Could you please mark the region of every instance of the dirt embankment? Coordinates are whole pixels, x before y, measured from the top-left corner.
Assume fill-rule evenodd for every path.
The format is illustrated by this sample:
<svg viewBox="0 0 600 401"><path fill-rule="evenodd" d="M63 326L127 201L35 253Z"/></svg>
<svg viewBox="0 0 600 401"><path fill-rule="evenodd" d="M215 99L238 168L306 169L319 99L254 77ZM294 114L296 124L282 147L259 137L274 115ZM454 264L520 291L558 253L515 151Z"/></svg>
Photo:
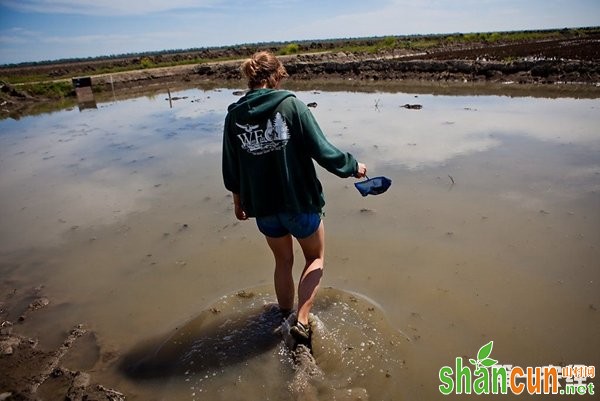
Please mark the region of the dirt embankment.
<svg viewBox="0 0 600 401"><path fill-rule="evenodd" d="M420 52L401 49L390 51L380 51L377 55L345 52L312 54L285 58L285 64L291 79L300 80L308 80L317 78L350 79L365 81L386 81L409 80L417 81L500 82L510 81L523 84L540 83L545 84L568 83L595 84L600 82L600 35L592 35L582 38L531 41L519 43L480 44L471 46L459 45L452 47L439 47ZM236 66L225 64L208 64L196 66L194 73L208 78L231 79L240 79Z"/></svg>
<svg viewBox="0 0 600 401"><path fill-rule="evenodd" d="M574 60L521 60L506 62L482 59L478 60L468 60L454 59L450 60L416 59L408 60L402 57L385 56L374 58L361 58L351 54L339 53L334 55L322 56L301 56L285 61L286 68L292 80L331 79L351 79L363 81L395 81L400 80L423 81L490 82L514 82L523 84L540 83L544 84L567 83L594 84L600 81L600 66L597 62ZM192 73L211 79L241 79L236 66L217 64L198 65Z"/></svg>

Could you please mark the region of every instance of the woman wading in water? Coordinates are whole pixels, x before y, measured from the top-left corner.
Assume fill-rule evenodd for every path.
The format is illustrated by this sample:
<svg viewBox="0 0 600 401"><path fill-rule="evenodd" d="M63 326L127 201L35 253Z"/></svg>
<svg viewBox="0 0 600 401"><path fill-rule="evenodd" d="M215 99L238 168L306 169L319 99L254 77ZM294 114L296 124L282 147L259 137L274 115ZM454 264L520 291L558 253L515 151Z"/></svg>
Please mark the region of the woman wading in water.
<svg viewBox="0 0 600 401"><path fill-rule="evenodd" d="M224 127L222 169L225 187L233 193L235 216L242 221L255 216L258 228L265 237L275 259L274 285L279 307L285 317L294 309L295 287L292 272L294 259L293 248L293 237L300 243L305 259L305 263L298 286L297 322L291 327L291 333L299 344L310 345L311 333L308 318L323 273L324 261L324 227L321 218L322 209L325 203L321 184L317 177L313 160L330 172L342 178L353 176L359 178L366 176L366 166L358 161L350 154L341 151L328 142L311 112L293 93L279 89L281 82L287 75L285 68L275 56L268 52L258 52L242 64L241 69L248 82L249 91L237 102L229 106Z"/></svg>

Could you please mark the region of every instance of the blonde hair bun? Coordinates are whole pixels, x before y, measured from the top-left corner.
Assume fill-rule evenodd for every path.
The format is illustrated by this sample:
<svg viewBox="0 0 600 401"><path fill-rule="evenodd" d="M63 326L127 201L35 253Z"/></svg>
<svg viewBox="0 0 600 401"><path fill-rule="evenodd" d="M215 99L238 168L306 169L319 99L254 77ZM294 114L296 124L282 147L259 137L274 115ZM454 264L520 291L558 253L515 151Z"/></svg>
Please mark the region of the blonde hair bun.
<svg viewBox="0 0 600 401"><path fill-rule="evenodd" d="M265 86L269 88L275 88L283 78L287 77L288 75L283 65L277 57L268 51L261 51L255 53L248 59L243 62L240 69L242 73L248 80L248 87L251 89L259 88Z"/></svg>

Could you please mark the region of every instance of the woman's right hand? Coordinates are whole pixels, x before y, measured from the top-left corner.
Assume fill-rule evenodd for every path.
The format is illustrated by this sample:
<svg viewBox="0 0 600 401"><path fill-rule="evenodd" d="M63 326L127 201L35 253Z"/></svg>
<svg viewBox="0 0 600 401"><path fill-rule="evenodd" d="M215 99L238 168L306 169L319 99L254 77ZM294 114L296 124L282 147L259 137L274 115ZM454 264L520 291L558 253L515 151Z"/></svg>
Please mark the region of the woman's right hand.
<svg viewBox="0 0 600 401"><path fill-rule="evenodd" d="M357 178L362 178L366 176L367 172L367 168L365 164L363 163L358 162L358 166L356 174L354 176Z"/></svg>
<svg viewBox="0 0 600 401"><path fill-rule="evenodd" d="M235 205L235 215L238 220L247 220L248 218L246 213L241 206L237 205Z"/></svg>
<svg viewBox="0 0 600 401"><path fill-rule="evenodd" d="M234 211L235 215L238 220L246 220L249 218L248 217L242 206L241 198L240 198L239 194L233 193L234 205Z"/></svg>

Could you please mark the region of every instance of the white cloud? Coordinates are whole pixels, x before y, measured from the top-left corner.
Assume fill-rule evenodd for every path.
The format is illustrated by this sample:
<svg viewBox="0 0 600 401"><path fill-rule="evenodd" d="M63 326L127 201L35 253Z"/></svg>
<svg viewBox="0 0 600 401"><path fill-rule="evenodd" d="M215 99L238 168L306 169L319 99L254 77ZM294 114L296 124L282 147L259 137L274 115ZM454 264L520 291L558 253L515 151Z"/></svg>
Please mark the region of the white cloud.
<svg viewBox="0 0 600 401"><path fill-rule="evenodd" d="M434 27L434 32L441 32L447 30L448 21L456 21L459 16L453 14L457 13L447 8L436 7L429 2L402 1L393 2L382 7L367 12L353 13L343 13L331 18L315 19L311 21L306 21L298 25L289 35L303 37L307 36L315 38L373 36L384 35L422 33L431 32L431 27Z"/></svg>
<svg viewBox="0 0 600 401"><path fill-rule="evenodd" d="M0 31L0 44L7 45L21 45L26 44L38 39L41 35L39 33L20 28L13 28Z"/></svg>
<svg viewBox="0 0 600 401"><path fill-rule="evenodd" d="M374 36L412 34L467 32L479 32L509 30L556 28L572 26L597 25L599 21L598 14L593 12L600 10L599 6L586 5L585 1L562 2L558 1L552 3L535 0L525 2L512 0L464 0L458 1L436 0L423 1L403 0L394 0L380 7L374 7L370 12L344 13L342 8L336 17L319 18L317 14L312 21L304 21L287 30L287 36L318 38Z"/></svg>
<svg viewBox="0 0 600 401"><path fill-rule="evenodd" d="M21 50L25 46L29 49L29 58L33 53L37 54L34 61L76 57L91 57L104 55L128 53L139 51L152 51L177 48L187 48L194 47L195 43L189 39L190 32L180 30L176 31L149 31L137 33L105 33L78 35L50 35L23 29L8 29L0 32L0 49L3 58L12 62L20 62L22 57Z"/></svg>
<svg viewBox="0 0 600 401"><path fill-rule="evenodd" d="M159 12L163 12L181 9L208 7L221 3L221 0L146 0L143 2L131 2L119 0L5 0L2 5L19 11L52 14L111 15L140 15Z"/></svg>

